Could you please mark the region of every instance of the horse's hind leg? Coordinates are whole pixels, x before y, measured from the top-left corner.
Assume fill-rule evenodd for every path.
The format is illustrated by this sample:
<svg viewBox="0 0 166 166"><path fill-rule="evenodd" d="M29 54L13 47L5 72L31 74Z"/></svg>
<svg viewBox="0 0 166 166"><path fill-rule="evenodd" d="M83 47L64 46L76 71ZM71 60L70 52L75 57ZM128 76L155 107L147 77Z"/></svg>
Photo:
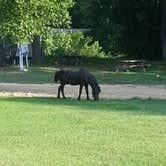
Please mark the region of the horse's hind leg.
<svg viewBox="0 0 166 166"><path fill-rule="evenodd" d="M87 96L87 100L89 100L89 94L88 85L86 85L85 88Z"/></svg>
<svg viewBox="0 0 166 166"><path fill-rule="evenodd" d="M61 85L58 87L58 93L57 98L61 98L60 97Z"/></svg>
<svg viewBox="0 0 166 166"><path fill-rule="evenodd" d="M64 94L64 88L65 84L63 84L61 88L61 90L64 100L66 98Z"/></svg>
<svg viewBox="0 0 166 166"><path fill-rule="evenodd" d="M79 95L77 99L80 100L81 95L83 86L84 85L80 85L79 91Z"/></svg>

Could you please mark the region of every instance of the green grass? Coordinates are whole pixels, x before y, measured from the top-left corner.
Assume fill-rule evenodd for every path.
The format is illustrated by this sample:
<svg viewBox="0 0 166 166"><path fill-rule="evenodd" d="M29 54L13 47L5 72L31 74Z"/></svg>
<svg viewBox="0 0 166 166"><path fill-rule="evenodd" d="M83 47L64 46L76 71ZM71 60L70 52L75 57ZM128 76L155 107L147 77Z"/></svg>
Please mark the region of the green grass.
<svg viewBox="0 0 166 166"><path fill-rule="evenodd" d="M29 70L27 71L19 71L19 68L16 66L12 66L8 67L4 67L6 68L0 70L0 82L17 83L53 83L53 76L56 70L58 70L58 69L51 67L29 67Z"/></svg>
<svg viewBox="0 0 166 166"><path fill-rule="evenodd" d="M109 64L103 65L105 64L91 65L87 65L88 70L93 73L99 82L99 83L118 84L132 84L153 85L158 85L156 84L165 85L166 83L166 67L164 63L153 63L151 67L146 70L146 72L142 72L144 71L138 69L136 70L131 70L129 73L125 72L115 72L114 67L113 69L113 64ZM10 67L7 67L0 70L0 82L4 82L25 83L53 83L53 78L55 71L59 70L60 69L73 69L75 70L79 68L77 65L77 67L67 66L45 67L30 67L28 71L26 72L19 71L18 67L14 66ZM160 78L157 78L156 75L160 75Z"/></svg>
<svg viewBox="0 0 166 166"><path fill-rule="evenodd" d="M140 166L147 165L154 166L158 165L162 166L166 166L166 101L162 100L141 100L137 99L127 100L102 100L98 102L82 100L78 101L69 99L65 100L58 100L54 98L23 98L1 97L0 102L0 165L57 165L64 166L68 165L75 166L93 166L91 165L100 166L108 165L111 166Z"/></svg>

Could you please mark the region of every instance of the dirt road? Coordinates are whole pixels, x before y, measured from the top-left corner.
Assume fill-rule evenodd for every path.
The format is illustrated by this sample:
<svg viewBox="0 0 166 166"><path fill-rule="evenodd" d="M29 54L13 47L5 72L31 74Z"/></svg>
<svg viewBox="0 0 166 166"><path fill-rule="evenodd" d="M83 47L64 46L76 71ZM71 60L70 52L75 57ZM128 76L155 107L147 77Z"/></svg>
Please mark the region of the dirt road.
<svg viewBox="0 0 166 166"><path fill-rule="evenodd" d="M126 99L138 97L139 98L149 98L162 99L166 99L166 86L155 85L151 86L135 85L114 85L102 84L101 87L102 93L101 91L100 98L115 99ZM5 83L0 83L0 96L18 96L31 97L35 96L44 97L55 97L57 96L58 84L25 84ZM65 91L66 97L77 98L79 86L72 86L66 85L65 87ZM85 91L83 88L82 98L85 98ZM91 88L89 88L90 92L91 95Z"/></svg>

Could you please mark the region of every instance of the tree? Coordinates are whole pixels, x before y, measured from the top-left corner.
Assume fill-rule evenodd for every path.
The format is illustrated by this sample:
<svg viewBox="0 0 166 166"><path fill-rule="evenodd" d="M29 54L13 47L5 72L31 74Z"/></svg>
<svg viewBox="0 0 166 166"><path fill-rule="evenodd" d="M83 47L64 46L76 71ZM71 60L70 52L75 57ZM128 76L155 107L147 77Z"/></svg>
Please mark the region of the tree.
<svg viewBox="0 0 166 166"><path fill-rule="evenodd" d="M160 0L161 12L161 43L162 55L165 60L166 60L166 1L164 0Z"/></svg>
<svg viewBox="0 0 166 166"><path fill-rule="evenodd" d="M105 52L110 52L115 55L122 54L126 54L130 56L135 56L136 58L159 59L161 58L160 39L160 7L159 0L148 0L150 1L142 0L138 1L138 0L92 0L76 0L76 4L71 12L73 17L73 25L79 27L79 26L83 27L87 27L92 29L92 34L95 40L99 40L99 41L103 48Z"/></svg>
<svg viewBox="0 0 166 166"><path fill-rule="evenodd" d="M72 7L73 3L72 0L39 0L41 1L35 0L27 0L29 1L23 0L0 0L0 34L1 38L5 37L6 36L11 36L12 40L16 43L18 43L22 41L30 41L34 40L34 43L39 45L42 43L40 43L42 38L45 34L50 32L50 27L66 27L70 25L70 17L68 11L68 9ZM40 64L42 60L42 56L40 56L41 51L41 46L37 46L40 50L36 51L34 55L37 56L35 61L38 64Z"/></svg>
<svg viewBox="0 0 166 166"><path fill-rule="evenodd" d="M5 65L5 55L4 48L0 43L0 67L6 66Z"/></svg>

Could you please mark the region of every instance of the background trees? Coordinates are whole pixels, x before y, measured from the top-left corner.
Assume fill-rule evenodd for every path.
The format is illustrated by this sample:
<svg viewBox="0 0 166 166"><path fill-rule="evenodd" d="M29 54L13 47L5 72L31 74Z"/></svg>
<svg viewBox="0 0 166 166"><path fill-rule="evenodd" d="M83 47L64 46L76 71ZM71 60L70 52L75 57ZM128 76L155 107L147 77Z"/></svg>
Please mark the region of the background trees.
<svg viewBox="0 0 166 166"><path fill-rule="evenodd" d="M160 3L161 11L161 42L162 54L166 62L166 1L165 0L161 0L161 5Z"/></svg>
<svg viewBox="0 0 166 166"><path fill-rule="evenodd" d="M73 25L79 27L81 26L91 28L93 37L100 42L106 52L109 52L113 55L122 54L126 54L130 56L134 56L139 58L156 59L161 59L160 34L160 0L148 0L150 1L142 0L108 0L110 1L104 0L76 0L76 4L73 9L72 13L73 19Z"/></svg>
<svg viewBox="0 0 166 166"><path fill-rule="evenodd" d="M3 41L10 37L10 42L16 44L20 42L29 40L32 41L33 57L34 63L41 64L44 58L43 51L42 42L50 31L50 27L67 27L71 26L75 28L89 28L92 30L85 35L91 35L94 39L87 45L91 45L95 41L99 41L99 44L108 56L126 55L132 58L145 58L151 60L161 59L162 57L166 57L166 25L165 21L166 17L166 4L165 0L148 0L150 1L142 0L102 0L62 0L64 1L56 0L27 0L29 1L21 0L0 0L0 57L2 65L4 64L5 60L2 54L5 50ZM68 35L64 35L65 39ZM73 8L73 1L75 4ZM70 8L70 14L68 13ZM71 17L72 19L72 25L71 22Z"/></svg>
<svg viewBox="0 0 166 166"><path fill-rule="evenodd" d="M65 0L61 1L57 0L39 0L41 1L35 0L12 0L14 1L8 0L0 0L0 36L2 41L6 36L10 36L11 37L13 42L16 43L23 41L25 42L29 40L34 40L33 44L36 45L35 51L34 54L34 59L35 63L40 64L42 61L41 47L40 44L43 36L50 31L50 27L68 27L70 23L70 18L68 10L73 4L72 0Z"/></svg>

